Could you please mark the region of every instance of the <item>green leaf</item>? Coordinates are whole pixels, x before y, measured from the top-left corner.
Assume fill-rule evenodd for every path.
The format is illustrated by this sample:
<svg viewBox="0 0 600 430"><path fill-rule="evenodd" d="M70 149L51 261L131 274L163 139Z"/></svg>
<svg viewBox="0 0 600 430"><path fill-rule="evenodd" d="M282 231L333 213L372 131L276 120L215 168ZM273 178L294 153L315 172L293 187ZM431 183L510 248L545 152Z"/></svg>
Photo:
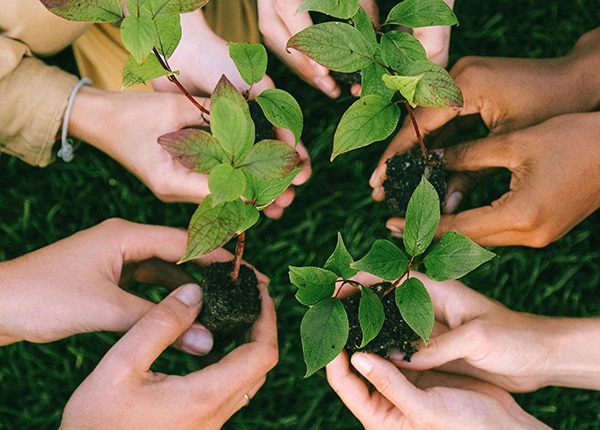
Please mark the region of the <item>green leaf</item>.
<svg viewBox="0 0 600 430"><path fill-rule="evenodd" d="M403 31L390 31L383 34L381 38L381 44L382 60L384 64L392 68L393 70L398 71L414 61L427 60L427 55L423 46L415 37L408 33Z"/></svg>
<svg viewBox="0 0 600 430"><path fill-rule="evenodd" d="M373 244L371 248L363 258L350 265L354 269L365 271L381 278L386 281L391 281L399 278L404 275L408 267L408 259L401 249L396 246L388 240L378 239Z"/></svg>
<svg viewBox="0 0 600 430"><path fill-rule="evenodd" d="M223 163L226 158L226 154L214 136L204 130L192 129L183 129L163 135L158 138L158 143L166 150L170 153L173 158L179 161L182 165L199 173L209 173L214 167Z"/></svg>
<svg viewBox="0 0 600 430"><path fill-rule="evenodd" d="M373 61L375 49L377 45L367 40L359 30L347 24L339 22L327 22L308 27L295 35L288 41L287 48L292 48L298 50L329 69L341 72L350 73L357 71L367 66Z"/></svg>
<svg viewBox="0 0 600 430"><path fill-rule="evenodd" d="M129 56L124 66L123 73L123 88L138 84L144 83L158 77L173 74L179 74L179 72L170 72L164 69L154 54L150 54L142 65L139 65L133 56Z"/></svg>
<svg viewBox="0 0 600 430"><path fill-rule="evenodd" d="M281 178L292 171L299 164L299 155L294 149L284 142L266 139L256 143L247 154L245 158L242 167L246 169L254 175L262 179L267 180Z"/></svg>
<svg viewBox="0 0 600 430"><path fill-rule="evenodd" d="M377 38L373 24L372 20L365 10L361 7L359 7L357 12L351 19L354 24L355 28L361 32L370 43L378 44Z"/></svg>
<svg viewBox="0 0 600 430"><path fill-rule="evenodd" d="M416 76L392 76L386 74L382 76L382 80L388 88L399 91L402 96L407 100L412 107L416 106L414 102L414 97L416 90L417 85L420 79L424 76L423 74Z"/></svg>
<svg viewBox="0 0 600 430"><path fill-rule="evenodd" d="M404 0L391 9L386 20L385 24L394 25L401 25L413 28L432 26L448 26L458 24L458 20L450 7L442 0Z"/></svg>
<svg viewBox="0 0 600 430"><path fill-rule="evenodd" d="M324 268L333 272L343 279L348 279L356 275L357 271L349 266L355 261L347 250L343 241L342 235L338 231L337 238L337 245L333 252L325 264Z"/></svg>
<svg viewBox="0 0 600 430"><path fill-rule="evenodd" d="M53 13L66 19L73 21L98 22L115 22L120 20L124 16L121 4L119 0L41 0L42 4Z"/></svg>
<svg viewBox="0 0 600 430"><path fill-rule="evenodd" d="M430 278L438 281L451 280L460 278L484 263L492 259L496 254L481 247L470 239L460 233L453 231L447 231L442 237L440 241L423 260L423 262L427 270L427 274Z"/></svg>
<svg viewBox="0 0 600 430"><path fill-rule="evenodd" d="M222 246L232 238L244 223L245 210L244 203L239 199L221 204L213 207L212 200L212 196L208 195L199 206L191 218L188 229L188 235L187 248L184 256L178 263L182 263L199 257Z"/></svg>
<svg viewBox="0 0 600 430"><path fill-rule="evenodd" d="M182 33L179 15L160 15L153 19L154 28L155 32L156 48L161 55L167 59L171 56L177 47L180 41Z"/></svg>
<svg viewBox="0 0 600 430"><path fill-rule="evenodd" d="M236 233L239 234L247 230L253 226L258 220L260 216L259 212L257 208L250 204L245 204L245 218L243 223L239 229Z"/></svg>
<svg viewBox="0 0 600 430"><path fill-rule="evenodd" d="M317 267L299 267L289 266L289 274L290 282L299 288L296 296L297 300L304 305L311 306L324 299L331 297L335 290L335 284L338 278L337 274L331 271Z"/></svg>
<svg viewBox="0 0 600 430"><path fill-rule="evenodd" d="M246 189L244 193L245 198L255 201L255 205L262 208L270 204L275 199L281 195L290 185L293 180L298 173L304 169L297 168L282 178L278 179L266 180L261 179L251 174L250 172L244 171L246 178Z"/></svg>
<svg viewBox="0 0 600 430"><path fill-rule="evenodd" d="M241 197L244 192L246 185L245 176L242 171L231 166L230 164L225 163L214 167L211 171L208 177L208 183L211 193L213 202L212 203L213 207L222 203L232 201Z"/></svg>
<svg viewBox="0 0 600 430"><path fill-rule="evenodd" d="M429 294L422 282L416 278L409 278L396 289L395 296L396 303L404 320L427 344L431 335L435 319L433 305Z"/></svg>
<svg viewBox="0 0 600 430"><path fill-rule="evenodd" d="M419 184L413 193L408 204L405 217L406 221L403 237L403 242L407 252L412 256L415 257L423 253L431 243L440 220L440 204L437 192L431 183L423 176Z"/></svg>
<svg viewBox="0 0 600 430"><path fill-rule="evenodd" d="M369 288L365 288L361 286L360 288L361 294L358 315L363 337L361 344L358 348L362 348L378 335L385 321L385 314L383 305L377 294Z"/></svg>
<svg viewBox="0 0 600 430"><path fill-rule="evenodd" d="M209 0L146 0L146 2L154 13L155 16L174 15L191 12L205 5Z"/></svg>
<svg viewBox="0 0 600 430"><path fill-rule="evenodd" d="M462 109L463 103L462 93L449 74L444 68L430 61L415 61L403 69L400 74L404 76L414 76L423 75L423 77L418 81L413 101L418 105L428 107L432 107L451 108L457 110Z"/></svg>
<svg viewBox="0 0 600 430"><path fill-rule="evenodd" d="M266 50L263 45L258 43L234 42L229 42L229 55L234 62L243 80L249 85L259 82L265 76L268 59Z"/></svg>
<svg viewBox="0 0 600 430"><path fill-rule="evenodd" d="M211 97L210 119L211 131L225 150L232 158L232 160L236 166L240 164L254 143L255 129L254 124L251 119L248 107L244 99L227 80L223 77L219 82Z"/></svg>
<svg viewBox="0 0 600 430"><path fill-rule="evenodd" d="M298 14L309 11L321 12L334 17L342 19L350 19L357 11L360 4L360 0L304 0L294 14Z"/></svg>
<svg viewBox="0 0 600 430"><path fill-rule="evenodd" d="M306 377L311 375L334 359L342 350L347 341L349 329L348 319L344 308L340 300L335 298L328 298L317 303L311 308L306 313L302 320L300 330L304 359L307 366Z"/></svg>
<svg viewBox="0 0 600 430"><path fill-rule="evenodd" d="M121 38L124 45L133 56L138 64L142 64L150 54L156 42L155 35L155 29L153 21L147 17L126 16L123 20L120 29Z"/></svg>
<svg viewBox="0 0 600 430"><path fill-rule="evenodd" d="M296 100L286 91L278 89L268 89L263 91L260 95L255 98L262 109L265 116L275 127L284 128L290 130L294 135L296 144L299 141L303 127L303 115L300 107Z"/></svg>
<svg viewBox="0 0 600 430"><path fill-rule="evenodd" d="M383 80L383 76L389 76L386 69L375 63L371 63L370 65L362 69L361 74L361 98L370 94L377 94L386 100L391 100L395 92L386 85Z"/></svg>
<svg viewBox="0 0 600 430"><path fill-rule="evenodd" d="M337 127L334 137L333 151L331 156L331 160L343 153L366 146L376 141L382 140L388 137L394 130L400 117L400 109L396 104L391 102L376 94L370 94L357 100L345 111Z"/></svg>

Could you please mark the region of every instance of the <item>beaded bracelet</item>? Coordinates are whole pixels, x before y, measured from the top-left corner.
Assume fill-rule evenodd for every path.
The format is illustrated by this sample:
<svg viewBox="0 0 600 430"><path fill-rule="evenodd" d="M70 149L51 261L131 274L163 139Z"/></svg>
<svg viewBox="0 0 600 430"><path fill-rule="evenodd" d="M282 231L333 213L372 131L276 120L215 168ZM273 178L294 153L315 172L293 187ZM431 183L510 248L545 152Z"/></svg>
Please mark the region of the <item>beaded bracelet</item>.
<svg viewBox="0 0 600 430"><path fill-rule="evenodd" d="M56 155L61 158L66 162L71 161L74 157L73 140L67 137L68 124L73 102L76 94L83 85L92 86L92 81L88 78L84 76L76 85L71 92L68 101L64 116L61 137L61 147Z"/></svg>

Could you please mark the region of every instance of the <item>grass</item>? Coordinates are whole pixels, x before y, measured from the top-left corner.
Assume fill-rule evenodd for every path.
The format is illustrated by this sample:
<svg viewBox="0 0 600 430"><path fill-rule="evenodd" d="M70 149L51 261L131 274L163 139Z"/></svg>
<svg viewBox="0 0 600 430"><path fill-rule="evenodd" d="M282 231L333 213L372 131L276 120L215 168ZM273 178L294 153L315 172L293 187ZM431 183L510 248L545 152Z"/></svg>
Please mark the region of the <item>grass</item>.
<svg viewBox="0 0 600 430"><path fill-rule="evenodd" d="M295 201L280 221L263 218L248 234L246 258L271 278L271 291L278 309L280 361L250 405L232 417L224 428L245 430L272 429L358 429L363 428L331 390L321 372L305 380L298 325L305 309L297 303L286 273L289 265L323 264L335 244L337 231L344 235L350 252L357 257L363 255L375 239L390 237L383 224L389 215L385 206L372 201L367 181L386 143L379 143L329 161L333 128L344 108L352 101L347 96L332 102L292 76L274 60L268 70L279 86L294 93L306 114L304 140L311 154L314 171L311 181L298 189ZM193 205L160 203L142 184L109 158L87 146L81 146L74 161L68 164L59 161L44 169L33 168L8 155L0 155L0 261L11 259L56 241L110 217L120 217L131 221L185 227L194 209ZM600 239L594 232L600 218L596 212L559 241L541 250L516 247L494 249L501 257L466 278L464 282L516 310L548 315L584 317L600 314L598 295ZM45 345L20 343L0 348L0 430L57 429L63 407L77 386L91 371L120 335L108 332L75 336ZM556 0L498 0L485 8L478 0L459 0L455 8L461 24L452 31L451 62L464 55L547 57L565 54L581 34L595 27L600 17L596 2L581 0L567 2ZM515 396L524 409L557 429L583 430L600 428L600 392L547 387L535 393ZM156 369L182 374L200 368L201 360L170 349L157 360ZM506 187L506 175L487 185L471 197L470 205L481 204Z"/></svg>

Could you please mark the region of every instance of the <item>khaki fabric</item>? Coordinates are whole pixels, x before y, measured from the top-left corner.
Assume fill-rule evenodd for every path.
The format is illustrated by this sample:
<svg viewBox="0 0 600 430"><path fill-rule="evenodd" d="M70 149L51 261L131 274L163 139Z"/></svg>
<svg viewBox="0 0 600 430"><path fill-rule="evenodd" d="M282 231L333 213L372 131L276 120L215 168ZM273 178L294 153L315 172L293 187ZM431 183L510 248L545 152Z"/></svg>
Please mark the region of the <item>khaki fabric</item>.
<svg viewBox="0 0 600 430"><path fill-rule="evenodd" d="M122 71L129 54L121 42L119 29L112 24L103 23L94 25L73 43L73 50L81 76L89 77L97 88L120 92L122 88ZM202 9L205 18L212 30L224 40L236 42L260 42L261 38L258 28L258 20L256 0L211 0ZM126 88L125 90L152 90L152 85L147 83Z"/></svg>

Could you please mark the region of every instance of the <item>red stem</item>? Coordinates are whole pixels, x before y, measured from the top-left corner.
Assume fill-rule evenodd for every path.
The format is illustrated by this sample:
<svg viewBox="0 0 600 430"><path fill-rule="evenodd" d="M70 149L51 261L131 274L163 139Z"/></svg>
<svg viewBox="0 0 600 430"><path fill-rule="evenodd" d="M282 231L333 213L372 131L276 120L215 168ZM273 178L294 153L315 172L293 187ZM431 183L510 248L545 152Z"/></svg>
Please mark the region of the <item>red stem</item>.
<svg viewBox="0 0 600 430"><path fill-rule="evenodd" d="M403 101L406 106L414 128L415 130L418 141L424 158L426 161L428 158L427 151L421 134L412 108L407 100L403 100Z"/></svg>
<svg viewBox="0 0 600 430"><path fill-rule="evenodd" d="M237 241L234 258L233 266L231 276L233 282L236 282L238 278L244 249L245 241L245 232L243 232L238 235Z"/></svg>
<svg viewBox="0 0 600 430"><path fill-rule="evenodd" d="M178 80L174 74L170 74L166 77L172 82L173 82L192 104L202 112L210 116L210 111L200 104L198 102L185 88ZM172 73L171 69L167 62L161 57L156 48L152 48L154 53L158 59L162 67L167 71Z"/></svg>

